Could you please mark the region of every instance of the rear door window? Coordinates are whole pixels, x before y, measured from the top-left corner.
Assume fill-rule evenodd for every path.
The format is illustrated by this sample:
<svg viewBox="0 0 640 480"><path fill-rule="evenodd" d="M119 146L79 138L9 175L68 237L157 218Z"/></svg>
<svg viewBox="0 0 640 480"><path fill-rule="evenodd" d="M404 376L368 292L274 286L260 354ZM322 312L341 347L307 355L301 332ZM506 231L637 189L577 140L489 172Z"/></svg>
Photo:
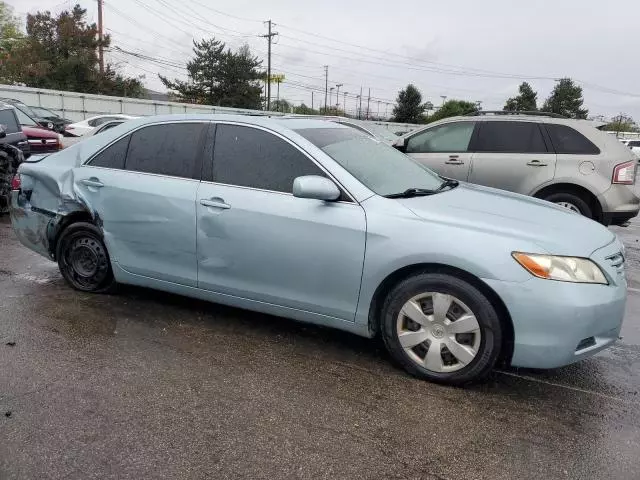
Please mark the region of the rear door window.
<svg viewBox="0 0 640 480"><path fill-rule="evenodd" d="M406 153L429 153L446 152L450 153L467 152L469 145L475 126L475 122L456 122L454 123L449 123L431 128L410 137L407 142Z"/></svg>
<svg viewBox="0 0 640 480"><path fill-rule="evenodd" d="M126 160L126 169L133 171L186 178L200 179L203 139L208 123L172 123L144 127L132 133Z"/></svg>
<svg viewBox="0 0 640 480"><path fill-rule="evenodd" d="M284 140L273 134L263 130L246 126L223 124L217 124L213 168L213 181L224 184L248 187L279 192L292 193L293 181L300 176L313 175L326 176L321 169L299 150Z"/></svg>
<svg viewBox="0 0 640 480"><path fill-rule="evenodd" d="M630 141L628 144L629 147L640 147L640 141Z"/></svg>
<svg viewBox="0 0 640 480"><path fill-rule="evenodd" d="M599 148L578 131L566 125L558 124L547 124L546 127L557 154L600 154Z"/></svg>
<svg viewBox="0 0 640 480"><path fill-rule="evenodd" d="M21 131L21 128L12 109L5 109L0 111L0 125L4 126L7 134L17 133Z"/></svg>
<svg viewBox="0 0 640 480"><path fill-rule="evenodd" d="M122 138L99 153L89 163L91 166L116 169L124 169L128 146L131 136L127 135L126 137Z"/></svg>
<svg viewBox="0 0 640 480"><path fill-rule="evenodd" d="M531 122L495 121L487 121L482 123L477 140L476 141L473 150L477 152L512 153L518 153L522 154L533 153L547 153L547 148L542 133L538 124Z"/></svg>

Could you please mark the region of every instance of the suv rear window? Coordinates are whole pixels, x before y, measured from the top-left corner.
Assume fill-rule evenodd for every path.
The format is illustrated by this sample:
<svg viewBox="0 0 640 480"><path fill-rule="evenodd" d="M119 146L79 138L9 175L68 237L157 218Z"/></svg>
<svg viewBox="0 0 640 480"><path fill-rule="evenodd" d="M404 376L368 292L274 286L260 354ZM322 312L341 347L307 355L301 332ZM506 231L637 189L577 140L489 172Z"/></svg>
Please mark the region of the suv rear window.
<svg viewBox="0 0 640 480"><path fill-rule="evenodd" d="M477 152L520 153L547 153L547 148L542 135L539 125L533 122L495 121L488 121L482 123L478 138L473 149Z"/></svg>
<svg viewBox="0 0 640 480"><path fill-rule="evenodd" d="M547 124L546 127L557 154L600 154L599 148L578 131L568 126L559 124Z"/></svg>
<svg viewBox="0 0 640 480"><path fill-rule="evenodd" d="M0 124L5 126L7 134L17 133L21 131L21 128L16 119L13 109L5 109L0 111Z"/></svg>

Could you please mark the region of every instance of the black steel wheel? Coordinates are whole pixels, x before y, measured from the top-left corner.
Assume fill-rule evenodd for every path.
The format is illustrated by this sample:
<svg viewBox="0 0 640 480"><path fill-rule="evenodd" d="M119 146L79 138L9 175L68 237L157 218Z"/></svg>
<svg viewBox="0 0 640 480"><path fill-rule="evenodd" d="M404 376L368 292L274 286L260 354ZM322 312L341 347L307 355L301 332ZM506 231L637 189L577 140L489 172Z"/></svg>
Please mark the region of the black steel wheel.
<svg viewBox="0 0 640 480"><path fill-rule="evenodd" d="M111 291L115 288L115 282L107 250L104 244L100 230L94 225L87 223L75 223L66 228L61 235L57 245L56 256L61 273L67 282L75 289L86 292L103 293Z"/></svg>

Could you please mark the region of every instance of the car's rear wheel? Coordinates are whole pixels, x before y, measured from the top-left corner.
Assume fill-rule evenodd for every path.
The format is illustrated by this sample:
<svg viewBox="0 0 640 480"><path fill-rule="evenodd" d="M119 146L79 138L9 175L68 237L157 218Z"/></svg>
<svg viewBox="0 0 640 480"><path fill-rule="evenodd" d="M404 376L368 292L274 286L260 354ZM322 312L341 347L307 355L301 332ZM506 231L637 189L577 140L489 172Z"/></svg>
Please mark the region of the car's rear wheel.
<svg viewBox="0 0 640 480"><path fill-rule="evenodd" d="M411 277L397 285L388 295L381 311L382 335L386 346L393 358L409 373L421 379L453 385L461 385L482 380L493 368L500 353L502 329L498 314L488 298L474 286L463 280L452 275L436 273L423 273Z"/></svg>
<svg viewBox="0 0 640 480"><path fill-rule="evenodd" d="M589 218L593 218L593 211L586 201L578 195L571 193L553 193L544 198L545 200L556 204Z"/></svg>
<svg viewBox="0 0 640 480"><path fill-rule="evenodd" d="M101 293L106 293L114 290L116 284L113 274L107 250L104 244L100 230L92 224L83 222L73 224L66 228L61 235L56 248L56 256L61 273L67 282L75 289L86 292Z"/></svg>

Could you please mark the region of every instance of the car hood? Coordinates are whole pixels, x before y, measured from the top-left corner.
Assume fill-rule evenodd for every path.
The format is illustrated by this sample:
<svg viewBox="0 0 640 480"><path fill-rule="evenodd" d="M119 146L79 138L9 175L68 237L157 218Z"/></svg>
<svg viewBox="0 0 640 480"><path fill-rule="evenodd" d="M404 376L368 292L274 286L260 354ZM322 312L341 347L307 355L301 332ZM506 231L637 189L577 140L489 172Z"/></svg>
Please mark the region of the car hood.
<svg viewBox="0 0 640 480"><path fill-rule="evenodd" d="M468 230L494 233L533 242L550 254L588 257L597 249L610 243L615 239L615 235L605 227L596 222L548 202L530 197L496 189L462 183L458 187L435 195L403 199L399 200L404 206L426 221L446 224Z"/></svg>
<svg viewBox="0 0 640 480"><path fill-rule="evenodd" d="M45 138L49 138L54 139L58 137L57 133L50 130L44 128L36 127L22 126L23 132L29 137Z"/></svg>

